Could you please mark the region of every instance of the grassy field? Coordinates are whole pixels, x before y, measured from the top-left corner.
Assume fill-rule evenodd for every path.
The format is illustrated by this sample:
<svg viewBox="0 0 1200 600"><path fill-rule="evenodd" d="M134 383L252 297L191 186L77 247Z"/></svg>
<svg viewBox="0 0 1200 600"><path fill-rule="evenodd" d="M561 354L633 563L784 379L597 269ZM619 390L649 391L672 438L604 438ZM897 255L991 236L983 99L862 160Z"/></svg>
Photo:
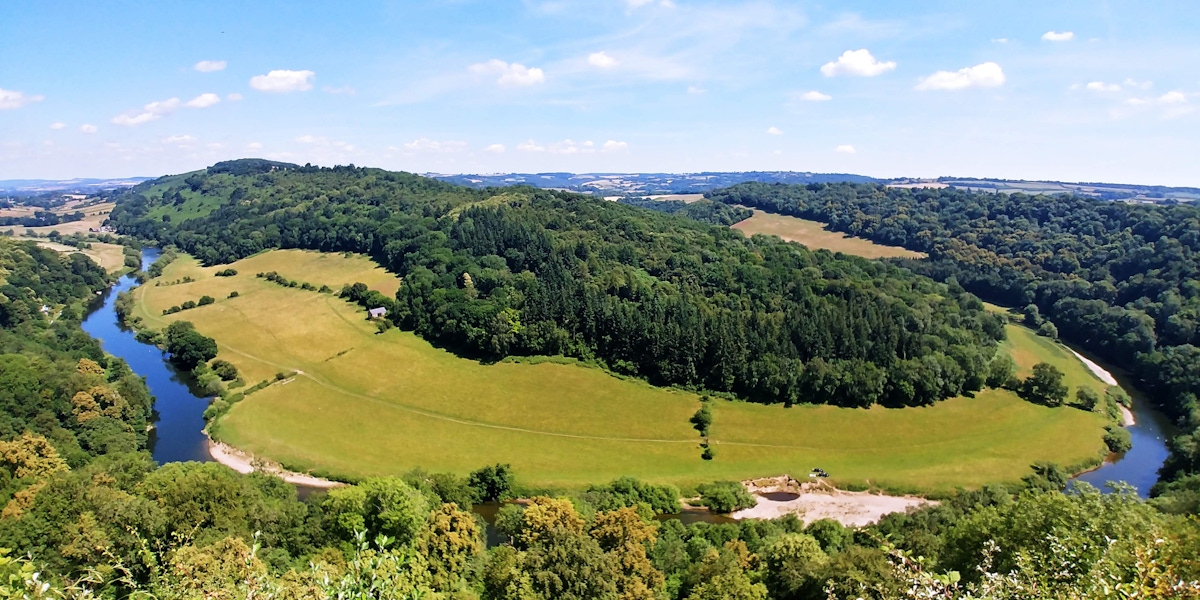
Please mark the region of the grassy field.
<svg viewBox="0 0 1200 600"><path fill-rule="evenodd" d="M91 247L87 249L81 249L49 241L38 239L37 244L43 247L67 254L79 252L87 256L110 273L124 269L123 247L121 245L96 242L89 242Z"/></svg>
<svg viewBox="0 0 1200 600"><path fill-rule="evenodd" d="M865 239L850 237L842 233L826 230L824 224L789 216L754 210L753 216L732 226L735 229L741 230L748 236L756 234L774 235L788 241L798 242L812 249L822 249L870 258L920 258L925 254L898 247L881 245Z"/></svg>
<svg viewBox="0 0 1200 600"><path fill-rule="evenodd" d="M566 364L480 364L437 349L410 333L393 330L378 336L362 310L331 295L282 287L253 276L272 269L289 278L334 287L358 280L391 294L398 282L365 258L279 250L236 262L237 277L218 278L189 258L175 261L161 277L138 289L139 311L150 326L162 327L174 319L186 319L219 342L220 357L235 363L251 384L287 370L302 374L246 397L213 427L216 438L291 467L355 476L403 473L413 468L464 473L489 463L511 462L523 484L574 487L627 475L685 486L720 479L806 473L817 465L830 472L838 484L868 482L891 489L940 490L1021 478L1033 461L1049 460L1072 465L1101 455L1102 418L1071 408L1052 409L1031 405L1004 391L991 391L926 408L853 410L818 405L787 408L715 400L713 438L719 454L714 462L701 460L698 437L687 421L700 404L693 394L615 378L599 370ZM161 310L205 294L219 299L215 304L163 317ZM1080 363L1063 363L1072 377L1089 377ZM1023 368L1036 353L1050 351L1039 347L1017 356ZM1015 334L1013 345L1019 349L1037 340ZM186 276L197 279L188 284L156 285Z"/></svg>
<svg viewBox="0 0 1200 600"><path fill-rule="evenodd" d="M80 211L84 213L84 218L77 221L46 227L32 227L14 226L3 229L13 231L14 236L19 237L33 234L40 237L44 237L52 231L57 231L61 234L66 235L77 233L88 233L90 228L99 228L115 205L114 203L104 203L79 209L80 202L71 202L62 207L51 211L60 214L68 214ZM0 216L19 216L32 215L35 209L22 207L1 212Z"/></svg>

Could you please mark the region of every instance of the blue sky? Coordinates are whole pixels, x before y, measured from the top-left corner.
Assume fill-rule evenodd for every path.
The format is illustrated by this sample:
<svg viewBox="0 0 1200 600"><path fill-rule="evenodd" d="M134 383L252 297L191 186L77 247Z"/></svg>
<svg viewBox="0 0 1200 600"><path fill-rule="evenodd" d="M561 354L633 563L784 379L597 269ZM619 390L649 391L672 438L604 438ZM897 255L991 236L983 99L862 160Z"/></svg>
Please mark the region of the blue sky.
<svg viewBox="0 0 1200 600"><path fill-rule="evenodd" d="M193 170L223 159L251 156L328 165L350 163L419 172L788 170L859 173L884 177L952 175L1200 186L1200 3L1192 1L1005 2L1001 1L845 2L644 0L257 2L6 2L0 9L0 179L152 175Z"/></svg>

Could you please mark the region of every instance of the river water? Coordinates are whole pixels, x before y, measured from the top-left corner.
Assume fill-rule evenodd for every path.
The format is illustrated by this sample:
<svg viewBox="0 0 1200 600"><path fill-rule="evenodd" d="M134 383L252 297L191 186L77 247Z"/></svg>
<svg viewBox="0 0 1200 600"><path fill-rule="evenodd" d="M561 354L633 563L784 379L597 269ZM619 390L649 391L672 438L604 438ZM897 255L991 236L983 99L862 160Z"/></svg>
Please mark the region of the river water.
<svg viewBox="0 0 1200 600"><path fill-rule="evenodd" d="M204 425L203 413L209 401L195 386L189 373L178 371L166 358L165 353L155 346L137 341L133 332L118 322L114 306L117 294L137 285L136 279L131 275L123 278L102 295L89 310L82 325L85 332L100 340L105 351L125 360L135 372L144 377L154 398L155 428L151 435L150 448L157 463L188 461L210 461L207 436L203 432ZM1147 496L1168 453L1166 442L1170 426L1166 418L1151 407L1144 397L1134 394L1133 412L1137 423L1130 430L1133 448L1122 456L1113 457L1098 469L1080 475L1076 480L1085 481L1104 490L1107 481L1124 481L1134 486L1142 498ZM159 256L158 249L147 248L143 252L143 265L148 266ZM684 520L713 520L711 514Z"/></svg>
<svg viewBox="0 0 1200 600"><path fill-rule="evenodd" d="M208 404L208 398L194 388L190 373L177 370L158 347L137 341L133 331L119 324L114 305L118 294L138 285L134 275L127 275L101 295L89 310L82 324L83 330L99 341L106 352L124 359L135 373L145 378L148 387L155 399L154 410L155 427L150 436L150 449L154 458L158 463L211 460L207 448L207 438L203 432L204 424L203 413ZM147 248L142 253L143 266L149 266L159 255L159 249Z"/></svg>

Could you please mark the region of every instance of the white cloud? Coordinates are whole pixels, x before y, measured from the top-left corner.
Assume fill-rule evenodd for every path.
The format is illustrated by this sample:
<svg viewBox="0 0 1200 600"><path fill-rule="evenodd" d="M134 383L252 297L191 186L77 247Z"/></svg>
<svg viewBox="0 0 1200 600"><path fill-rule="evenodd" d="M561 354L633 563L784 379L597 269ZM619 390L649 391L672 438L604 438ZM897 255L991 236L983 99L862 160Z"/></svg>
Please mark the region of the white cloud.
<svg viewBox="0 0 1200 600"><path fill-rule="evenodd" d="M356 89L348 85L340 87L325 86L321 89L325 92L336 95L356 95Z"/></svg>
<svg viewBox="0 0 1200 600"><path fill-rule="evenodd" d="M175 135L167 137L163 141L164 143L186 145L198 140L193 136L185 134L186 135Z"/></svg>
<svg viewBox="0 0 1200 600"><path fill-rule="evenodd" d="M526 86L545 83L545 75L541 68L530 68L518 63L509 63L497 59L493 59L486 62L474 64L469 67L472 72L481 75L495 74L499 76L496 83L502 86Z"/></svg>
<svg viewBox="0 0 1200 600"><path fill-rule="evenodd" d="M243 95L235 92L236 93L231 93L226 96L227 101L239 101L243 99Z"/></svg>
<svg viewBox="0 0 1200 600"><path fill-rule="evenodd" d="M987 62L976 66L964 68L957 71L939 71L927 77L922 78L916 88L918 90L959 90L974 87L994 87L1002 85L1006 79L1001 67L995 62Z"/></svg>
<svg viewBox="0 0 1200 600"><path fill-rule="evenodd" d="M1178 91L1170 91L1161 96L1158 100L1160 103L1167 104L1174 104L1183 103L1187 101L1186 95Z"/></svg>
<svg viewBox="0 0 1200 600"><path fill-rule="evenodd" d="M306 135L300 136L293 140L297 142L307 144L328 144L328 139L323 137L315 136L307 133Z"/></svg>
<svg viewBox="0 0 1200 600"><path fill-rule="evenodd" d="M530 139L517 145L517 150L525 152L545 152L545 147L538 145L534 140Z"/></svg>
<svg viewBox="0 0 1200 600"><path fill-rule="evenodd" d="M221 71L225 69L227 65L226 61L221 60L217 61L205 60L201 60L195 64L193 68L197 71L202 72L212 72Z"/></svg>
<svg viewBox="0 0 1200 600"><path fill-rule="evenodd" d="M1127 78L1122 84L1129 87L1139 88L1144 90L1149 89L1153 86L1153 82L1149 80L1141 82L1136 81L1131 78Z"/></svg>
<svg viewBox="0 0 1200 600"><path fill-rule="evenodd" d="M779 136L783 135L783 132L775 126L770 126L765 132L770 135Z"/></svg>
<svg viewBox="0 0 1200 600"><path fill-rule="evenodd" d="M800 99L804 101L828 101L832 99L832 96L814 90L812 91L806 92L800 96Z"/></svg>
<svg viewBox="0 0 1200 600"><path fill-rule="evenodd" d="M846 144L835 147L834 151L838 153L849 154L855 154L856 150L853 145Z"/></svg>
<svg viewBox="0 0 1200 600"><path fill-rule="evenodd" d="M608 140L601 146L601 151L606 153L625 152L628 148L628 143L623 141Z"/></svg>
<svg viewBox="0 0 1200 600"><path fill-rule="evenodd" d="M186 107L200 109L212 106L220 102L220 98L217 94L211 93L203 93L185 104Z"/></svg>
<svg viewBox="0 0 1200 600"><path fill-rule="evenodd" d="M27 95L19 91L7 90L0 87L0 110L5 109L17 109L32 103L38 102L44 99L44 96L38 95Z"/></svg>
<svg viewBox="0 0 1200 600"><path fill-rule="evenodd" d="M655 3L655 0L624 0L626 5L631 9L636 9L646 5ZM671 0L659 0L658 5L664 8L674 8L676 4Z"/></svg>
<svg viewBox="0 0 1200 600"><path fill-rule="evenodd" d="M695 86L690 86L686 89L688 94L697 95L701 95L706 93L705 89Z"/></svg>
<svg viewBox="0 0 1200 600"><path fill-rule="evenodd" d="M61 130L65 128L67 124L60 122L55 122L50 125L49 128L53 130Z"/></svg>
<svg viewBox="0 0 1200 600"><path fill-rule="evenodd" d="M263 144L259 142L251 142L246 145L246 150L257 150L263 148Z"/></svg>
<svg viewBox="0 0 1200 600"><path fill-rule="evenodd" d="M1008 43L1009 40L1006 38L992 38L991 42L999 44L1004 44Z"/></svg>
<svg viewBox="0 0 1200 600"><path fill-rule="evenodd" d="M865 49L846 51L835 61L823 65L820 70L825 76L830 77L841 75L872 77L896 69L896 63L892 61L882 62L873 57L869 51Z"/></svg>
<svg viewBox="0 0 1200 600"><path fill-rule="evenodd" d="M506 147L502 144L491 144L484 149L485 152L494 153L498 154L506 152Z"/></svg>
<svg viewBox="0 0 1200 600"><path fill-rule="evenodd" d="M1122 90L1120 84L1107 84L1102 81L1092 81L1085 85L1087 90L1099 92L1114 92Z"/></svg>
<svg viewBox="0 0 1200 600"><path fill-rule="evenodd" d="M82 124L79 129L81 133L88 134L93 134L97 133L98 129L95 125L89 124Z"/></svg>
<svg viewBox="0 0 1200 600"><path fill-rule="evenodd" d="M117 116L111 119L112 123L124 126L137 126L152 121L157 120L163 116L170 114L182 104L178 98L171 98L166 100L152 102L144 106L141 111L131 111Z"/></svg>
<svg viewBox="0 0 1200 600"><path fill-rule="evenodd" d="M619 65L618 61L614 58L608 55L603 51L602 51L589 54L588 60L589 65L602 69L609 69Z"/></svg>
<svg viewBox="0 0 1200 600"><path fill-rule="evenodd" d="M426 138L420 138L404 144L405 148L410 151L421 152L446 153L459 151L467 147L466 142L458 141L439 141Z"/></svg>
<svg viewBox="0 0 1200 600"><path fill-rule="evenodd" d="M250 78L250 86L259 91L273 93L283 93L299 91L306 91L312 89L315 72L308 70L273 70L264 75L258 75Z"/></svg>
<svg viewBox="0 0 1200 600"><path fill-rule="evenodd" d="M1069 41L1074 39L1074 33L1069 31L1065 32L1048 31L1040 37L1043 41L1062 42Z"/></svg>

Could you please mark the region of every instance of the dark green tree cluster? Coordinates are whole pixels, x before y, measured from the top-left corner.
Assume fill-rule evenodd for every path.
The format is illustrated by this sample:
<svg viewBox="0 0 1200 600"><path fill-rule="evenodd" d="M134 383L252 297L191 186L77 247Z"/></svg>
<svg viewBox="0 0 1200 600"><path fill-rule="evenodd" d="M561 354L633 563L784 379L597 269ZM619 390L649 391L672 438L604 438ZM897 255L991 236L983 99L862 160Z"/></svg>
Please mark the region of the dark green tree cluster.
<svg viewBox="0 0 1200 600"><path fill-rule="evenodd" d="M1193 487L1200 489L1200 246L1200 206L1193 204L1150 205L1104 201L1079 196L976 193L957 189L897 189L871 184L776 185L749 183L710 193L711 200L826 222L832 230L929 253L929 260L903 261L907 267L940 280L953 281L986 300L1024 308L1026 322L1046 335L1057 335L1131 371L1148 394L1184 431L1172 444L1173 452L1164 471L1165 478L1191 478Z"/></svg>
<svg viewBox="0 0 1200 600"><path fill-rule="evenodd" d="M215 340L204 335L195 330L194 325L188 321L174 321L164 331L164 348L170 356L171 360L186 370L191 370L201 363L205 363L216 356L218 350Z"/></svg>
<svg viewBox="0 0 1200 600"><path fill-rule="evenodd" d="M471 190L411 175L370 169L295 167L236 175L224 168L153 181L128 191L110 217L119 231L176 245L210 265L230 261L271 247L364 252L404 279L396 299L374 298L397 324L464 355L493 360L513 355L565 355L603 364L617 372L640 376L652 382L729 392L760 402L813 402L865 407L922 405L981 388L997 341L1003 337L1003 322L960 288L943 286L882 263L812 251L770 239L746 240L732 230L584 196L533 189ZM165 224L157 218L175 189L200 194L214 211Z"/></svg>

